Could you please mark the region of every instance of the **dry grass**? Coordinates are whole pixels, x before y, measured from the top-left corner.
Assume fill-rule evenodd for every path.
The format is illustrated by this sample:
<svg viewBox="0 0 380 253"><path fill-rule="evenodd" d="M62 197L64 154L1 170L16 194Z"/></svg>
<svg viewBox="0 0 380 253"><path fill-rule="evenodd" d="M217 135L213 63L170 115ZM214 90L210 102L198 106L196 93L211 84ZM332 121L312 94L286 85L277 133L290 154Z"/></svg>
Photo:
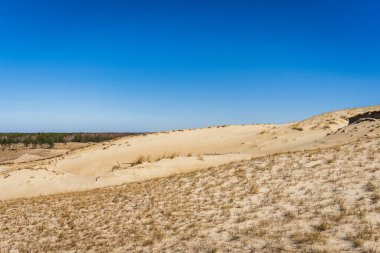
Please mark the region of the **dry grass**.
<svg viewBox="0 0 380 253"><path fill-rule="evenodd" d="M301 125L297 123L298 124L293 124L291 127L291 129L299 131L303 131L304 130L303 127L299 126Z"/></svg>
<svg viewBox="0 0 380 253"><path fill-rule="evenodd" d="M135 166L141 164L145 162L146 162L150 161L144 156L142 155L138 157L135 161L131 163L131 166Z"/></svg>
<svg viewBox="0 0 380 253"><path fill-rule="evenodd" d="M235 252L380 252L380 206L379 199L380 166L379 139L366 140L336 148L273 155L230 164L216 168L137 183L85 192L4 201L0 202L0 252L18 251L25 252ZM139 157L136 162L145 162L147 157ZM367 159L369 153L373 158Z"/></svg>
<svg viewBox="0 0 380 253"><path fill-rule="evenodd" d="M151 158L151 156L147 156L141 155L134 161L131 163L131 167L142 164L146 162L148 163L162 161L160 160L167 159L173 159L180 156L180 154L178 153L172 153L166 154L166 153L161 156L154 159ZM190 155L189 155L187 156L192 156Z"/></svg>

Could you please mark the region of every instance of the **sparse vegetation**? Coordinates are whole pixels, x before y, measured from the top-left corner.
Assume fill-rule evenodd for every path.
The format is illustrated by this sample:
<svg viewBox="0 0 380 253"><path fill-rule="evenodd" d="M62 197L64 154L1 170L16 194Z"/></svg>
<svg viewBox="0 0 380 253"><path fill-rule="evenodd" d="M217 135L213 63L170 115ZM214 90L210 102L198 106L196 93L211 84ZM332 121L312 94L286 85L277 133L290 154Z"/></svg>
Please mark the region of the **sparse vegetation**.
<svg viewBox="0 0 380 253"><path fill-rule="evenodd" d="M177 153L170 153L168 154L166 153L161 156L154 159L151 159L151 156L146 156L140 155L135 161L131 163L131 167L141 164L145 162L151 163L152 162L157 162L166 159L173 159L179 156L181 154Z"/></svg>
<svg viewBox="0 0 380 253"><path fill-rule="evenodd" d="M125 251L134 251L139 248L143 251L206 251L210 249L217 251L228 249L235 252L255 251L260 252L272 251L309 252L379 252L380 225L376 218L380 208L371 198L379 192L375 180L368 180L377 176L376 164L380 161L378 150L379 139L333 148L271 155L200 171L121 186L77 193L64 194L28 199L17 199L0 202L0 251L7 252L11 250L26 251L86 251L90 248L95 251L111 251L116 248ZM135 163L142 163L148 160L146 156L139 156ZM374 152L374 160L366 161L368 152ZM347 192L355 192L354 199ZM168 160L172 155L162 155ZM362 161L362 167L356 167Z"/></svg>
<svg viewBox="0 0 380 253"><path fill-rule="evenodd" d="M239 162L231 162L218 166L207 164L216 158L216 153L205 153L205 163L199 163L196 159L203 160L203 156L197 148L192 155L186 150L176 150L182 152L153 153L149 156L141 147L141 155L131 160L138 168L155 167L144 163L165 160L158 165L177 164L183 160L206 165L204 170L187 173L178 173L170 176L94 190L20 199L12 199L0 202L0 252L174 252L184 251L189 252L380 252L379 200L380 196L379 174L380 155L379 151L380 135L360 138L358 134L348 142L334 146L321 145L314 149L304 149L251 157ZM116 174L127 172L128 159L119 154L114 156L111 165L106 171L123 169ZM7 164L0 173L0 181L15 178L21 167ZM99 145L96 154L106 155L121 145L121 141ZM306 134L312 127L303 123L304 132L292 131L286 124L286 131L296 138ZM45 174L60 173L59 168L54 171L44 167L27 168L28 172L39 170ZM137 151L137 141L133 140L117 150ZM277 132L270 130L257 138L263 140ZM107 179L102 174L95 179L101 186ZM34 175L27 175L27 183L33 184ZM140 170L130 169L130 174L137 177ZM331 119L331 124L332 138L337 132ZM244 140L246 146L258 144ZM324 124L318 124L317 130L323 128ZM238 145L243 141L234 139ZM109 149L103 153L102 147Z"/></svg>
<svg viewBox="0 0 380 253"><path fill-rule="evenodd" d="M138 157L135 161L131 163L131 166L135 166L143 163L147 161L147 158L146 157L141 155L141 156Z"/></svg>
<svg viewBox="0 0 380 253"><path fill-rule="evenodd" d="M303 131L304 130L303 127L302 128L299 124L295 124L291 126L291 129L299 131Z"/></svg>
<svg viewBox="0 0 380 253"><path fill-rule="evenodd" d="M174 159L174 158L179 156L179 154L177 153L172 153L168 154L163 154L165 155L161 158L164 159Z"/></svg>
<svg viewBox="0 0 380 253"><path fill-rule="evenodd" d="M319 232L307 232L304 231L300 232L295 232L292 236L291 234L291 239L297 244L313 244L321 242L324 242L324 239Z"/></svg>

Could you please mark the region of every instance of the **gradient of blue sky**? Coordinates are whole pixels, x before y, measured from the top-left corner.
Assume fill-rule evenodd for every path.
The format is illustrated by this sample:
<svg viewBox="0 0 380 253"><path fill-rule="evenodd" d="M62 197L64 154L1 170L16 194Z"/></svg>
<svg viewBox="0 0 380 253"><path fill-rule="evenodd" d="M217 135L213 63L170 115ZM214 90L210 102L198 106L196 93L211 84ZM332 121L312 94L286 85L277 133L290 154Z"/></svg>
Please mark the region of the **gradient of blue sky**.
<svg viewBox="0 0 380 253"><path fill-rule="evenodd" d="M380 104L380 2L376 0L352 1L348 0L290 1L196 0L189 1L167 0L120 0L116 1L78 0L74 1L22 0L0 0L0 131L152 131L164 129L186 128L235 123L281 123L301 119L318 113L342 108Z"/></svg>

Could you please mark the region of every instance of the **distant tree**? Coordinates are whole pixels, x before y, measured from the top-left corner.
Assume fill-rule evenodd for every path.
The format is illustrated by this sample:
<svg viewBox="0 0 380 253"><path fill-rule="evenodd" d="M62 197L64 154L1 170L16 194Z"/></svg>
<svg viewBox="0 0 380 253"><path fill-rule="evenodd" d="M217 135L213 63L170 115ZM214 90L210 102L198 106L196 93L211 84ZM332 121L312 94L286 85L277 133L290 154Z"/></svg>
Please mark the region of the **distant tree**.
<svg viewBox="0 0 380 253"><path fill-rule="evenodd" d="M48 146L48 148L52 149L54 146L54 140L53 139L49 139L47 142Z"/></svg>
<svg viewBox="0 0 380 253"><path fill-rule="evenodd" d="M29 136L25 138L24 137L23 143L25 147L29 147L29 146L32 142L32 140L30 136Z"/></svg>
<svg viewBox="0 0 380 253"><path fill-rule="evenodd" d="M35 149L37 148L38 142L36 139L33 139L32 142L32 148Z"/></svg>
<svg viewBox="0 0 380 253"><path fill-rule="evenodd" d="M73 139L73 142L82 142L83 140L82 136L80 134L76 134Z"/></svg>

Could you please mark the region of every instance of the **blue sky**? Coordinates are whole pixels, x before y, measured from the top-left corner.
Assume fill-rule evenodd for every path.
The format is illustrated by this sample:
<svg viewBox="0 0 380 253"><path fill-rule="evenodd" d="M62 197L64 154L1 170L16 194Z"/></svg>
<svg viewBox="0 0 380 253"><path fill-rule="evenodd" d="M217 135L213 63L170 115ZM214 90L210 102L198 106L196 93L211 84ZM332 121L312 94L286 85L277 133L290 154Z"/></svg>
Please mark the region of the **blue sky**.
<svg viewBox="0 0 380 253"><path fill-rule="evenodd" d="M282 123L302 119L318 113L344 108L380 104L380 1L321 0L317 1L275 0L262 1L222 0L214 1L142 0L108 1L86 0L66 1L18 0L10 1L0 0L0 131L152 131L168 129L201 127L211 125L250 123Z"/></svg>

